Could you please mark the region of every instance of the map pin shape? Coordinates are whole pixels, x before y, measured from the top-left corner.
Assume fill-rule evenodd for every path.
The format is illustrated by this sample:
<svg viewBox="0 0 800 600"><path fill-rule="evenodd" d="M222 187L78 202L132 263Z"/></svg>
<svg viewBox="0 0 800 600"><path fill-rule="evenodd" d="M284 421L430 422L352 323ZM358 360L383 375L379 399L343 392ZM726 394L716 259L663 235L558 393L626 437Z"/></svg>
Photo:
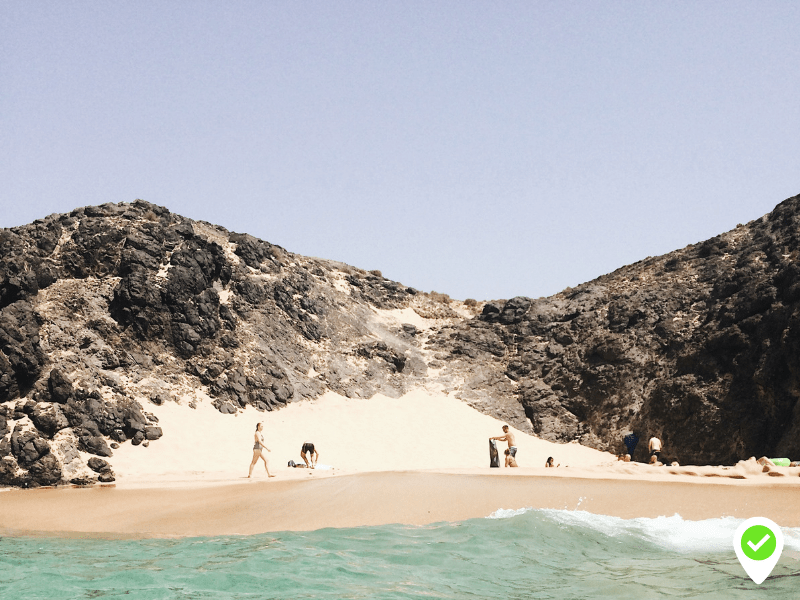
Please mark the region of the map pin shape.
<svg viewBox="0 0 800 600"><path fill-rule="evenodd" d="M753 517L742 523L737 529L733 539L733 546L739 560L746 573L756 584L760 584L769 576L779 559L784 545L784 539L780 527L772 521L763 517Z"/></svg>

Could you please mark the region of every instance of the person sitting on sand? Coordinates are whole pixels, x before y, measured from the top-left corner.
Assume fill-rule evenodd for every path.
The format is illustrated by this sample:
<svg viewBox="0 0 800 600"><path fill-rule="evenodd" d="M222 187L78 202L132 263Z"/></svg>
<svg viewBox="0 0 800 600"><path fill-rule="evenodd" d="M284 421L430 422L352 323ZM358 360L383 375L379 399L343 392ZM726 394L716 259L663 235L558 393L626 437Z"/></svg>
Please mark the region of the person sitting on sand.
<svg viewBox="0 0 800 600"><path fill-rule="evenodd" d="M268 468L268 462L265 456L263 455L262 450L266 449L268 453L272 451L265 446L262 430L263 428L263 423L257 423L256 430L254 436L255 443L253 447L253 458L249 470L248 478L251 477L253 469L259 458L263 460L268 477L274 477L274 475L270 474Z"/></svg>
<svg viewBox="0 0 800 600"><path fill-rule="evenodd" d="M651 457L655 456L657 461L660 461L660 457L662 449L662 444L660 439L654 436L649 440L649 450Z"/></svg>
<svg viewBox="0 0 800 600"><path fill-rule="evenodd" d="M553 457L548 457L548 458L545 465L546 468L551 468L560 467L560 463L557 465L554 464L554 460Z"/></svg>
<svg viewBox="0 0 800 600"><path fill-rule="evenodd" d="M518 465L514 457L512 456L511 456L510 452L507 448L504 452L506 458L505 459L505 467L518 467Z"/></svg>
<svg viewBox="0 0 800 600"><path fill-rule="evenodd" d="M504 433L504 436L492 437L488 438L491 440L503 441L507 441L509 453L512 458L514 458L517 452L517 448L515 444L515 439L514 434L510 432L508 425L503 425L502 429Z"/></svg>
<svg viewBox="0 0 800 600"><path fill-rule="evenodd" d="M301 457L304 461L307 468L314 469L318 461L319 453L315 449L314 443L309 442L304 442L301 449Z"/></svg>
<svg viewBox="0 0 800 600"><path fill-rule="evenodd" d="M649 465L654 466L664 466L664 463L663 463L659 461L657 456L655 454L650 457Z"/></svg>

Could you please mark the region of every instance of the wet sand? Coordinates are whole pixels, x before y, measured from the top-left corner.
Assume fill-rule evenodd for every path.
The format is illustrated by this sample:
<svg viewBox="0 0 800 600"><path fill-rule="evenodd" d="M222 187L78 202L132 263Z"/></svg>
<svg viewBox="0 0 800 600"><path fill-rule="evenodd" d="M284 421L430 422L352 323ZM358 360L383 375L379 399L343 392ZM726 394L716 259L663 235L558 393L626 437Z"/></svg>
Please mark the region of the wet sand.
<svg viewBox="0 0 800 600"><path fill-rule="evenodd" d="M728 516L740 518L763 515L786 527L800 527L800 477L778 482L766 477L759 481L726 479L645 480L617 474L607 478L571 477L562 471L557 476L487 469L482 472L376 472L303 479L251 481L244 484L197 487L149 488L54 488L0 492L0 532L4 535L51 535L75 537L156 537L242 535L291 530L296 531L399 523L413 525L486 517L498 509L541 508L577 510L626 518L680 515L685 519L697 520Z"/></svg>

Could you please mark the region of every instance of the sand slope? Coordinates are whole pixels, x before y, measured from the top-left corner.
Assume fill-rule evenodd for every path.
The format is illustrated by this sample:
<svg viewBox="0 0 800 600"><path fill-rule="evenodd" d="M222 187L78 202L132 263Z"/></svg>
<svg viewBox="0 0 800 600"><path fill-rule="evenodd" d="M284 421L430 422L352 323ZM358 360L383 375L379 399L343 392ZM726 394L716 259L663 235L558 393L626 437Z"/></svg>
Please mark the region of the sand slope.
<svg viewBox="0 0 800 600"><path fill-rule="evenodd" d="M304 441L314 441L320 454L320 464L332 466L335 473L402 470L489 468L488 437L502 435L502 422L481 413L454 397L417 390L397 399L379 395L369 399L348 399L330 391L316 400L291 404L279 411L263 413L250 408L237 415L222 415L207 401L199 402L195 410L183 402L173 402L158 406L150 404L145 408L157 416L165 435L145 448L123 444L114 454L112 461L119 487L171 484L231 483L245 477L252 457L253 434L258 421L263 422L271 470L280 477L308 477L308 471L286 468L288 460L300 461L299 450ZM613 455L574 444L553 444L513 429L519 450L517 459L521 467L542 467L547 457L552 456L563 465L588 467L613 462ZM266 478L263 466L258 466L253 477Z"/></svg>

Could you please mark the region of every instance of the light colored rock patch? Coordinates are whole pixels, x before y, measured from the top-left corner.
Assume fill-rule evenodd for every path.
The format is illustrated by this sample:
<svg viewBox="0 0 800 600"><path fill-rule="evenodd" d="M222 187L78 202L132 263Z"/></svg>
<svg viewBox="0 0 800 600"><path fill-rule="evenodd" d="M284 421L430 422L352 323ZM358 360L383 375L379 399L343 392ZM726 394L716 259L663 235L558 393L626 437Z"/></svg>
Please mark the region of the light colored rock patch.
<svg viewBox="0 0 800 600"><path fill-rule="evenodd" d="M83 477L91 477L94 473L86 466L86 460L82 457L82 453L77 448L77 440L72 429L66 429L57 433L50 444L52 452L62 465L62 478L68 480Z"/></svg>
<svg viewBox="0 0 800 600"><path fill-rule="evenodd" d="M347 295L351 295L351 287L349 283L345 280L345 274L339 271L332 271L329 276L333 286L336 290L343 293Z"/></svg>
<svg viewBox="0 0 800 600"><path fill-rule="evenodd" d="M424 318L415 312L412 308L394 309L389 310L383 309L378 309L373 307L372 309L379 320L389 326L399 326L403 324L411 324L421 330L425 330L429 329L436 324L436 320Z"/></svg>

